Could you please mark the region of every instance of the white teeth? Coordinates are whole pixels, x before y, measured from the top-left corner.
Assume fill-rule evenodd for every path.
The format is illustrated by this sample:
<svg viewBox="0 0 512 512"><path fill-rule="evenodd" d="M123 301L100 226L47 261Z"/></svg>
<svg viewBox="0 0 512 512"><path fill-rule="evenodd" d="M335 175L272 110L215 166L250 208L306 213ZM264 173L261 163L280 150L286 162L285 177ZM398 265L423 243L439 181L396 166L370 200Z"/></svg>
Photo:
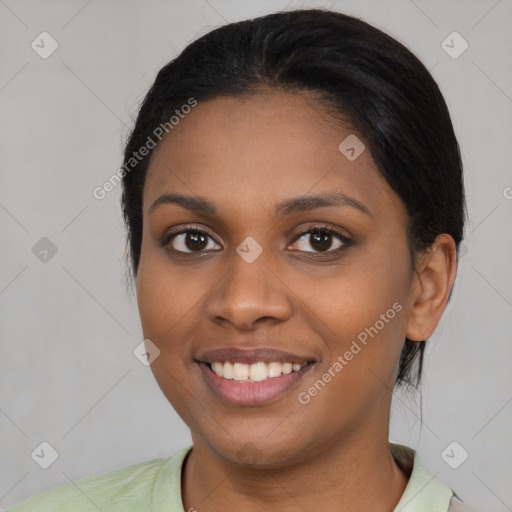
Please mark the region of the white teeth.
<svg viewBox="0 0 512 512"><path fill-rule="evenodd" d="M223 375L224 364L221 362L215 362L212 364L212 368L214 372L218 375L222 377Z"/></svg>
<svg viewBox="0 0 512 512"><path fill-rule="evenodd" d="M277 377L281 375L281 363L277 362L272 362L268 364L268 377Z"/></svg>
<svg viewBox="0 0 512 512"><path fill-rule="evenodd" d="M212 362L211 367L212 371L219 376L229 380L242 381L250 381L257 382L265 380L269 378L278 377L282 374L287 374L298 371L308 363L289 363L271 362L269 363L259 362L251 364L224 362Z"/></svg>
<svg viewBox="0 0 512 512"><path fill-rule="evenodd" d="M233 364L228 362L227 362L223 364L222 376L227 379L233 379L234 377L233 368Z"/></svg>
<svg viewBox="0 0 512 512"><path fill-rule="evenodd" d="M240 363L234 363L233 368L233 380L241 381L242 380L247 380L249 377L249 365Z"/></svg>
<svg viewBox="0 0 512 512"><path fill-rule="evenodd" d="M288 374L292 372L292 363L282 363L282 373L284 374Z"/></svg>
<svg viewBox="0 0 512 512"><path fill-rule="evenodd" d="M262 381L268 378L268 372L267 365L262 362L258 362L260 363L251 364L249 368L249 378L253 381Z"/></svg>

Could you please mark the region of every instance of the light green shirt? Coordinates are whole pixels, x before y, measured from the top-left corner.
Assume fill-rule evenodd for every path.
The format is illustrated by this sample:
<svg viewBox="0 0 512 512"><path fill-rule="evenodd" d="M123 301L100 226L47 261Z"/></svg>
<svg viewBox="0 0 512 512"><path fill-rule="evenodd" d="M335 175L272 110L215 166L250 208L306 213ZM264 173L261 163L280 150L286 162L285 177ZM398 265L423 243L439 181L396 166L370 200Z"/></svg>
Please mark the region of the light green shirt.
<svg viewBox="0 0 512 512"><path fill-rule="evenodd" d="M155 459L96 476L81 479L69 484L46 491L13 508L10 512L121 512L140 511L167 512L184 512L181 496L181 471L183 462L192 447L190 446L181 450L171 457ZM421 464L419 457L413 449L400 445L390 443L391 451L399 464L407 473L411 471L408 485L393 512L448 512L454 491L427 473Z"/></svg>

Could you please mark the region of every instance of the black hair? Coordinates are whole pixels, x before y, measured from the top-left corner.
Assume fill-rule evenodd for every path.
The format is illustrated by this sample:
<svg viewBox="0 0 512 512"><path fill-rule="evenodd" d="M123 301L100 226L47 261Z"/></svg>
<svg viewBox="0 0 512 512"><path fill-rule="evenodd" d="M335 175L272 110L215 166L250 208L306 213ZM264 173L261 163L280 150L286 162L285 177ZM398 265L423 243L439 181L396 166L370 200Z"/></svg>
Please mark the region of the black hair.
<svg viewBox="0 0 512 512"><path fill-rule="evenodd" d="M310 92L327 104L331 115L347 121L363 137L381 174L404 203L409 216L408 239L411 255L428 248L440 233L449 233L458 247L463 235L465 208L461 155L446 103L434 79L419 59L397 40L358 18L323 9L306 9L271 14L222 26L209 32L187 46L180 54L161 69L142 103L132 132L124 149L122 208L128 232L127 243L133 276L137 276L142 240L142 198L145 179L156 135L171 128L170 118L185 105L225 96L248 95L269 88L284 90L293 93ZM405 338L395 383L418 386L422 371L425 341L412 341ZM144 146L150 148L142 159L137 152Z"/></svg>

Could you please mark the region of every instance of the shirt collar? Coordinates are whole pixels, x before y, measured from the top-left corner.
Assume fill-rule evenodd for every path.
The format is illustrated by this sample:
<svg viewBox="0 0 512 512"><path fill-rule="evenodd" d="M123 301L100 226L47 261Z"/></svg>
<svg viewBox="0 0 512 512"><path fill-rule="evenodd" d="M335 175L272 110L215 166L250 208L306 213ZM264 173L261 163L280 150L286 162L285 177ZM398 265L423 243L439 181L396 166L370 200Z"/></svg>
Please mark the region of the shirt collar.
<svg viewBox="0 0 512 512"><path fill-rule="evenodd" d="M455 492L426 471L422 465L419 455L411 448L398 444L390 443L390 447L392 454L396 461L403 471L410 475L408 483L404 492L399 502L393 512L423 512L427 510L430 512L445 512L449 509L450 501Z"/></svg>

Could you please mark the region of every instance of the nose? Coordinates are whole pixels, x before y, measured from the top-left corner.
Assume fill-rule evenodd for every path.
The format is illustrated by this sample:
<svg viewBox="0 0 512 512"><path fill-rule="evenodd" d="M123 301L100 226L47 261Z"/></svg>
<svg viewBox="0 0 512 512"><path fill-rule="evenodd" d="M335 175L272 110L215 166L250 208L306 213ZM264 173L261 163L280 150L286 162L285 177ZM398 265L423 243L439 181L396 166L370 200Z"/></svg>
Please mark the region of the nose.
<svg viewBox="0 0 512 512"><path fill-rule="evenodd" d="M230 325L241 331L256 329L258 324L283 322L290 318L293 309L289 289L270 266L266 262L262 254L254 261L249 263L234 252L229 261L225 276L207 298L206 311L209 319L213 322L220 325Z"/></svg>

